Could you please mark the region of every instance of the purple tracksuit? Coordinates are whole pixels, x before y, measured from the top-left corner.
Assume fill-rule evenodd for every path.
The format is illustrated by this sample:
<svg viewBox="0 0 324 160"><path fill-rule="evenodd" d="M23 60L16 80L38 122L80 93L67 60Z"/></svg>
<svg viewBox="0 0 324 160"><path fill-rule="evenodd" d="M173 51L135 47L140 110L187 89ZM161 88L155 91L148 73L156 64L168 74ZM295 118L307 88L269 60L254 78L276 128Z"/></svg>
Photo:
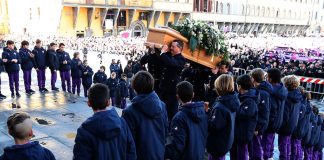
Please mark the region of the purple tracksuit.
<svg viewBox="0 0 324 160"><path fill-rule="evenodd" d="M24 83L26 92L29 92L31 88L31 70L25 70L23 71Z"/></svg>
<svg viewBox="0 0 324 160"><path fill-rule="evenodd" d="M62 85L62 90L66 92L66 84L67 86L67 90L70 94L71 92L71 76L70 72L71 68L71 60L69 54L67 52L59 50L57 50L57 53L60 65L60 73ZM65 61L68 63L64 64L64 62ZM66 81L67 83L67 84L65 83Z"/></svg>
<svg viewBox="0 0 324 160"><path fill-rule="evenodd" d="M77 87L77 94L80 95L80 91L81 81L83 66L82 67L81 63L82 65L81 60L74 58L73 58L71 62L71 68L72 84L72 93L75 94L75 91Z"/></svg>
<svg viewBox="0 0 324 160"><path fill-rule="evenodd" d="M35 46L32 52L34 55L34 65L35 69L38 69L37 72L38 86L40 90L45 88L46 77L45 76L47 64L46 56L45 52L47 51L45 49L41 47L39 48L36 46Z"/></svg>
<svg viewBox="0 0 324 160"><path fill-rule="evenodd" d="M208 160L225 160L225 156L219 157L211 157L213 156L209 154L208 156Z"/></svg>
<svg viewBox="0 0 324 160"><path fill-rule="evenodd" d="M50 49L47 51L48 59L48 63L50 64L48 64L51 71L51 88L53 89L55 88L55 84L57 79L57 70L58 70L60 65L59 62L57 55L55 51L55 50Z"/></svg>
<svg viewBox="0 0 324 160"><path fill-rule="evenodd" d="M37 76L39 89L41 89L45 88L45 83L46 79L45 74L46 70L44 69L39 69L38 67Z"/></svg>
<svg viewBox="0 0 324 160"><path fill-rule="evenodd" d="M19 54L14 50L10 50L7 48L3 48L4 52L2 54L2 59L7 59L7 62L4 62L6 72L8 73L9 81L10 90L13 95L15 89L17 94L19 90L19 65L21 62L21 60ZM13 63L12 60L15 59L17 60L17 63ZM15 87L14 86L15 83Z"/></svg>
<svg viewBox="0 0 324 160"><path fill-rule="evenodd" d="M291 141L291 154L290 159L293 160L302 160L303 154L303 152L301 144L301 139L296 139L292 138Z"/></svg>
<svg viewBox="0 0 324 160"><path fill-rule="evenodd" d="M71 80L70 71L60 71L60 74L62 86L62 89L65 93L66 91L66 84L67 86L67 90L70 94L71 92ZM66 81L67 83L67 84L65 83Z"/></svg>
<svg viewBox="0 0 324 160"><path fill-rule="evenodd" d="M306 147L302 150L304 150L304 160L313 160L313 147Z"/></svg>
<svg viewBox="0 0 324 160"><path fill-rule="evenodd" d="M30 93L29 92L31 89L31 73L32 69L34 66L34 58L31 58L30 55L31 51L30 50L25 48L21 48L19 51L19 55L21 59L21 68L23 71L24 82L26 93Z"/></svg>
<svg viewBox="0 0 324 160"><path fill-rule="evenodd" d="M11 93L14 93L14 88L17 94L19 91L19 72L15 72L13 73L8 73L9 80L9 84Z"/></svg>

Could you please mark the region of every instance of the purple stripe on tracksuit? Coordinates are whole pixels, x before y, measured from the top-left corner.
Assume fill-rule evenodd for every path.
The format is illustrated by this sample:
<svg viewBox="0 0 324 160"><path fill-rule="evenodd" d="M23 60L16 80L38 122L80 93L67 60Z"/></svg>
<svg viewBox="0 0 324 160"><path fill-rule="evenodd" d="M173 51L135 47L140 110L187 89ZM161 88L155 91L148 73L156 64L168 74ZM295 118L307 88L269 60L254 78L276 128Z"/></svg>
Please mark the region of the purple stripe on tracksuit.
<svg viewBox="0 0 324 160"><path fill-rule="evenodd" d="M19 91L19 72L15 72L13 73L8 73L9 81L9 85L11 93L14 93L14 88L17 94ZM14 86L15 83L15 88Z"/></svg>
<svg viewBox="0 0 324 160"><path fill-rule="evenodd" d="M57 79L57 71L51 71L51 85L52 89L55 88L55 84Z"/></svg>
<svg viewBox="0 0 324 160"><path fill-rule="evenodd" d="M303 153L301 143L301 139L297 139L291 138L291 156L290 156L291 158L289 159L294 160L302 160L303 156Z"/></svg>
<svg viewBox="0 0 324 160"><path fill-rule="evenodd" d="M72 77L72 93L75 94L76 87L77 89L77 93L79 96L80 92L81 80L81 78L76 78Z"/></svg>
<svg viewBox="0 0 324 160"><path fill-rule="evenodd" d="M263 157L264 159L268 159L273 157L274 147L274 145L275 133L264 133L262 137L262 143L263 153Z"/></svg>
<svg viewBox="0 0 324 160"><path fill-rule="evenodd" d="M313 158L313 147L306 147L302 150L304 150L304 160L312 160Z"/></svg>
<svg viewBox="0 0 324 160"><path fill-rule="evenodd" d="M250 160L262 160L263 158L262 143L261 144L262 140L262 136L260 135L254 135L252 141L249 145L249 156Z"/></svg>
<svg viewBox="0 0 324 160"><path fill-rule="evenodd" d="M24 70L23 73L24 83L25 87L25 91L28 92L30 91L31 87L31 70Z"/></svg>
<svg viewBox="0 0 324 160"><path fill-rule="evenodd" d="M71 92L71 78L70 71L61 71L60 73L62 88L62 90L66 92L66 85L67 85L67 89L70 94ZM67 84L65 83L66 80Z"/></svg>
<svg viewBox="0 0 324 160"><path fill-rule="evenodd" d="M230 159L236 160L240 159L238 160L248 160L248 144L239 144L235 143L237 144L234 143L230 152Z"/></svg>
<svg viewBox="0 0 324 160"><path fill-rule="evenodd" d="M290 160L291 146L291 136L287 136L279 135L278 141L278 145L279 151L280 152L279 159L284 160Z"/></svg>
<svg viewBox="0 0 324 160"><path fill-rule="evenodd" d="M219 157L212 157L212 155L208 154L208 160L225 160L225 156Z"/></svg>
<svg viewBox="0 0 324 160"><path fill-rule="evenodd" d="M37 74L38 83L39 89L41 89L45 88L45 83L46 79L45 74L45 69L38 69Z"/></svg>

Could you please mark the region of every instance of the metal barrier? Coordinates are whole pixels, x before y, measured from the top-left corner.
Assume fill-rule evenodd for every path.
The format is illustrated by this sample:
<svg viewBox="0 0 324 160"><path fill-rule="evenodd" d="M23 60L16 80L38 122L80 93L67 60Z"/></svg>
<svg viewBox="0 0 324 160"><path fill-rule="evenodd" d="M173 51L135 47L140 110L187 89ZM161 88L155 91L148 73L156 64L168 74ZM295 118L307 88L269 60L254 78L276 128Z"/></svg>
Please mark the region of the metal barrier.
<svg viewBox="0 0 324 160"><path fill-rule="evenodd" d="M303 86L306 90L306 91L311 93L313 98L320 99L323 104L324 100L324 79L314 78L309 77L305 77L295 76L299 78L300 82L300 86ZM240 68L233 68L233 75L238 76L245 74L247 74L251 72L251 70L247 70Z"/></svg>

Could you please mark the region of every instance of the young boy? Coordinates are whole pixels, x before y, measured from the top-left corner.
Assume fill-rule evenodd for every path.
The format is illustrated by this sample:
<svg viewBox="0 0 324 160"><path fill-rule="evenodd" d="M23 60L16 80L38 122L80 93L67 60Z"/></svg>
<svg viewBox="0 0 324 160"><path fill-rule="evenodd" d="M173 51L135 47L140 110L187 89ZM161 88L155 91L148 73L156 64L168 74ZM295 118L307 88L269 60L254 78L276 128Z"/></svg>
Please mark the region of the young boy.
<svg viewBox="0 0 324 160"><path fill-rule="evenodd" d="M15 143L16 144L10 147L6 147L3 154L0 158L2 160L23 160L21 159L28 160L55 160L53 153L49 150L41 146L38 141L35 141L31 142L30 139L32 138L33 134L32 125L32 121L27 113L19 112L21 113L15 113L10 116L9 117L7 121L7 125L9 133L14 139Z"/></svg>
<svg viewBox="0 0 324 160"><path fill-rule="evenodd" d="M193 89L193 85L186 81L184 81L177 84L177 96L181 104L179 110L172 120L171 125L171 130L172 140L171 144L166 146L165 157L167 159L190 160L203 160L204 158L205 149L207 137L207 132L208 128L207 121L207 116L204 109L204 102L192 102L194 95Z"/></svg>
<svg viewBox="0 0 324 160"><path fill-rule="evenodd" d="M132 101L132 104L125 109L122 116L127 122L130 127L133 136L135 140L136 148L138 159L145 160L164 160L166 137L168 129L168 124L166 108L164 103L162 102L154 91L154 79L151 74L145 71L140 71L133 77L132 84L133 88L137 94Z"/></svg>
<svg viewBox="0 0 324 160"><path fill-rule="evenodd" d="M60 68L59 66L61 81L62 89L64 92L68 91L68 93L71 93L71 76L70 72L71 68L71 59L69 55L70 54L65 51L65 45L64 43L60 43L59 45L59 49L57 50L58 60L59 58ZM66 89L67 87L67 91Z"/></svg>
<svg viewBox="0 0 324 160"><path fill-rule="evenodd" d="M119 117L115 109L111 107L107 108L110 104L109 99L109 90L107 86L103 84L96 84L89 89L88 107L91 107L94 113L92 117L88 118L79 128L77 131L77 134L73 151L74 156L73 159L76 160L91 160L95 159L100 160L105 160L109 159L114 160L121 160L125 159L130 160L136 160L136 151L134 141L132 137L132 134L125 120Z"/></svg>
<svg viewBox="0 0 324 160"><path fill-rule="evenodd" d="M235 138L233 146L230 152L231 159L248 160L248 145L252 140L256 128L258 117L259 92L255 89L253 87L252 81L250 75L242 75L237 78L239 97L241 103L239 108L237 112L235 124Z"/></svg>
<svg viewBox="0 0 324 160"><path fill-rule="evenodd" d="M82 61L80 59L80 54L79 52L75 52L73 56L73 58L71 62L71 69L72 85L72 93L75 94L75 91L77 87L77 95L80 96L81 79L82 73Z"/></svg>
<svg viewBox="0 0 324 160"><path fill-rule="evenodd" d="M56 53L57 44L54 43L50 43L50 47L47 51L48 64L51 71L51 89L54 91L59 91L59 90L55 85L55 84L57 80L57 71L58 71L60 66L59 59Z"/></svg>
<svg viewBox="0 0 324 160"><path fill-rule="evenodd" d="M263 158L263 153L261 141L263 133L267 128L269 120L270 108L270 96L272 89L272 88L271 84L265 81L265 73L261 68L257 68L251 71L252 82L255 88L259 91L260 95L260 102L258 105L258 120L256 129L255 134L253 137L252 143L249 144L249 154L251 159L254 160L259 160Z"/></svg>
<svg viewBox="0 0 324 160"><path fill-rule="evenodd" d="M87 97L87 95L88 91L92 84L92 79L93 73L92 68L88 65L87 60L85 60L83 61L82 74L82 83L84 90L84 96Z"/></svg>
<svg viewBox="0 0 324 160"><path fill-rule="evenodd" d="M36 92L31 89L31 77L32 69L34 66L34 56L28 48L29 48L29 42L24 40L24 41L21 42L21 47L19 50L19 55L21 59L21 68L23 71L24 82L26 94L29 95L30 95Z"/></svg>
<svg viewBox="0 0 324 160"><path fill-rule="evenodd" d="M278 69L274 68L267 70L267 78L268 82L272 85L272 91L270 97L270 113L268 126L262 138L262 144L264 152L263 156L265 160L266 159L273 158L274 150L274 144L275 134L280 128L282 124L283 119L284 109L286 99L288 92L286 88L281 82L281 71Z"/></svg>
<svg viewBox="0 0 324 160"><path fill-rule="evenodd" d="M110 77L111 78L107 79L107 85L110 91L112 106L115 106L115 96L117 95L115 95L117 84L118 86L118 79L116 77L116 73L114 72L112 72Z"/></svg>
<svg viewBox="0 0 324 160"><path fill-rule="evenodd" d="M93 83L97 83L106 84L107 76L105 73L105 68L104 66L100 66L100 68L94 75L93 79Z"/></svg>
<svg viewBox="0 0 324 160"><path fill-rule="evenodd" d="M297 127L299 116L301 109L302 96L301 92L297 88L299 85L299 80L294 76L287 76L283 78L283 82L285 86L288 90L288 94L287 99L285 102L284 111L283 122L278 132L278 146L280 154L279 157L281 159L290 159L291 153L291 136L296 127Z"/></svg>
<svg viewBox="0 0 324 160"><path fill-rule="evenodd" d="M123 75L122 73L121 78L118 83L116 87L115 96L115 101L116 107L123 109L126 107L126 98L127 98L129 94L128 95L127 81L126 83L127 79L127 77L124 73Z"/></svg>
<svg viewBox="0 0 324 160"><path fill-rule="evenodd" d="M38 81L39 91L43 93L48 91L45 87L46 76L45 76L47 65L46 55L46 51L42 46L42 41L38 39L36 40L36 44L33 51L31 52L33 53L35 57L34 56L35 61L34 66L37 72L37 77Z"/></svg>

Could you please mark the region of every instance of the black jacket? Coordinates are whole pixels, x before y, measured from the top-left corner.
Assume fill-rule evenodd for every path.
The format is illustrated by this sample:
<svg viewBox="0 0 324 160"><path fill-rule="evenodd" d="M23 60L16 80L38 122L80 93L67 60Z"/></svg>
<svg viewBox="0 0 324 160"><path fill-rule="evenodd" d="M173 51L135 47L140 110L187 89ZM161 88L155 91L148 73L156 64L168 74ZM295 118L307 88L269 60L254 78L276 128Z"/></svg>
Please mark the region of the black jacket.
<svg viewBox="0 0 324 160"><path fill-rule="evenodd" d="M29 54L32 52L28 49L20 48L19 51L19 55L21 59L21 69L25 71L26 70L31 70L34 66L34 58L31 58Z"/></svg>
<svg viewBox="0 0 324 160"><path fill-rule="evenodd" d="M9 61L5 62L4 63L6 72L9 73L19 72L19 65L21 62L20 56L19 55L16 50L10 50L6 48L3 48L2 59L6 59ZM16 63L10 62L14 59L17 59L18 62Z"/></svg>
<svg viewBox="0 0 324 160"><path fill-rule="evenodd" d="M89 88L92 84L92 77L94 73L92 70L93 69L88 66L86 68L85 65L82 69L82 82L83 86L85 86ZM84 73L87 72L86 74Z"/></svg>
<svg viewBox="0 0 324 160"><path fill-rule="evenodd" d="M34 67L40 69L46 69L47 65L46 56L46 51L43 47L39 48L35 46L32 52L35 55L34 60L35 64L34 62Z"/></svg>
<svg viewBox="0 0 324 160"><path fill-rule="evenodd" d="M53 71L54 70L58 70L60 66L59 60L55 51L50 49L47 51L48 60L48 64L49 68Z"/></svg>
<svg viewBox="0 0 324 160"><path fill-rule="evenodd" d="M71 76L74 78L81 78L82 74L82 68L83 70L82 65L82 64L80 59L75 59L73 58L71 62Z"/></svg>
<svg viewBox="0 0 324 160"><path fill-rule="evenodd" d="M68 53L64 51L57 50L57 53L60 65L60 69L58 70L63 71L70 71L71 69L71 59ZM63 61L67 61L67 64L63 64Z"/></svg>

